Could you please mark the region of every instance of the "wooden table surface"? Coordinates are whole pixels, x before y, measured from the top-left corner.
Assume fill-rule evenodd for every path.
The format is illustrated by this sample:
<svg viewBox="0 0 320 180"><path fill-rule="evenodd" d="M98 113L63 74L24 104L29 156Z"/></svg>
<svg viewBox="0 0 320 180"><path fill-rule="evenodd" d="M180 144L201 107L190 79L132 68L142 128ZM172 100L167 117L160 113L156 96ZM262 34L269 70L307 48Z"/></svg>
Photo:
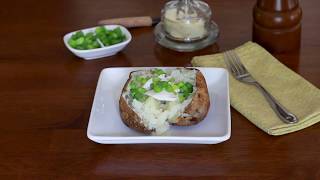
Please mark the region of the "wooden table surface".
<svg viewBox="0 0 320 180"><path fill-rule="evenodd" d="M257 128L232 108L232 134L229 140L221 144L211 145L157 144L123 145L100 145L89 140L86 135L87 125L97 82L100 71L108 67L131 66L188 66L192 56L212 53L236 47L251 39L252 15L253 0L207 0L213 9L214 19L220 27L221 33L217 44L193 53L178 53L163 48L155 43L152 27L132 29L133 40L125 50L115 56L92 61L85 61L74 56L64 45L62 39L63 35L74 30L95 26L97 21L104 18L144 15L158 16L165 1L147 0L97 0L93 1L77 0L19 1L1 1L0 18L1 22L0 59L0 122L0 179L82 179L113 177L147 177L158 176L189 177L248 178L320 179L320 123L298 132L278 137L270 136ZM319 88L320 86L320 10L320 2L316 0L306 0L301 2L304 13L301 50L295 53L275 55L279 60Z"/></svg>

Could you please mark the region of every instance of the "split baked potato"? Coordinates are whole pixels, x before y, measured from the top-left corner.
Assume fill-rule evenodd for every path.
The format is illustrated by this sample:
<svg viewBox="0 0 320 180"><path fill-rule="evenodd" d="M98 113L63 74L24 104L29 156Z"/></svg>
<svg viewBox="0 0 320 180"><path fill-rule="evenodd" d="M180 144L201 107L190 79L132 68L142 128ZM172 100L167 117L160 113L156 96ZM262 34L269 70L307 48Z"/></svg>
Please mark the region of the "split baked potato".
<svg viewBox="0 0 320 180"><path fill-rule="evenodd" d="M206 83L204 76L198 69L191 68L160 69L156 68L155 69L134 71L130 73L129 77L122 90L119 103L120 114L123 122L130 128L146 134L160 135L167 131L170 125L183 126L187 126L196 124L203 120L207 114L210 106L210 100Z"/></svg>

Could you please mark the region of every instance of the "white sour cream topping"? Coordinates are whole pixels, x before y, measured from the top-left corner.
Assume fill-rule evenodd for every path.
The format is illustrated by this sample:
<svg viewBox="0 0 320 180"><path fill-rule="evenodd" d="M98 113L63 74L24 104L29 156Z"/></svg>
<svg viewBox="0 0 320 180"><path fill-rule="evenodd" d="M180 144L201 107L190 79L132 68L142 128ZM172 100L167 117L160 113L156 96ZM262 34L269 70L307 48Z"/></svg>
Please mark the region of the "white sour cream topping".
<svg viewBox="0 0 320 180"><path fill-rule="evenodd" d="M165 90L158 93L157 93L152 90L153 91L147 91L145 94L152 97L157 100L162 101L175 101L179 98L175 95L176 94L170 93L166 91Z"/></svg>
<svg viewBox="0 0 320 180"><path fill-rule="evenodd" d="M162 74L158 76L161 80L162 81L167 81L172 77L170 76L166 77L166 75L164 74Z"/></svg>
<svg viewBox="0 0 320 180"><path fill-rule="evenodd" d="M143 86L144 89L149 90L151 89L151 85L153 82L152 78L150 78Z"/></svg>

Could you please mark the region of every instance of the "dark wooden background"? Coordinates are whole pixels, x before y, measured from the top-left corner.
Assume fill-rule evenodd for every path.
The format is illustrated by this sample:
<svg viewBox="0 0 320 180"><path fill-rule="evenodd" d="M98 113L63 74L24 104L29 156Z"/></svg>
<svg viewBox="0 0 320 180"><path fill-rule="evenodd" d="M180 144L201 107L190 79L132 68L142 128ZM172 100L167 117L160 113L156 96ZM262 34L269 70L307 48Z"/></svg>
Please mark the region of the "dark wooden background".
<svg viewBox="0 0 320 180"><path fill-rule="evenodd" d="M152 27L132 29L133 41L124 51L115 56L92 61L84 61L71 54L64 45L62 39L63 35L71 31L94 26L98 20L105 18L145 15L159 16L165 1L147 0L93 0L48 0L44 1L28 0L3 0L0 7L0 100L0 179L54 179L58 178L71 179L84 179L112 177L150 177L154 176L191 177L243 178L284 179L320 179L320 125L317 124L302 131L279 137L272 137L257 128L232 108L232 134L231 139L223 143L215 145L151 144L129 145L100 145L90 141L86 136L86 130L97 81L100 72L103 68L119 66L181 66L190 65L191 58L196 55L208 54L236 47L251 39L252 15L253 0L207 0L213 9L214 19L220 27L221 32L218 43L203 50L192 53L177 53L158 46L154 41ZM288 54L275 55L282 62L316 86L320 88L320 0L306 0L301 2L304 11L301 51Z"/></svg>

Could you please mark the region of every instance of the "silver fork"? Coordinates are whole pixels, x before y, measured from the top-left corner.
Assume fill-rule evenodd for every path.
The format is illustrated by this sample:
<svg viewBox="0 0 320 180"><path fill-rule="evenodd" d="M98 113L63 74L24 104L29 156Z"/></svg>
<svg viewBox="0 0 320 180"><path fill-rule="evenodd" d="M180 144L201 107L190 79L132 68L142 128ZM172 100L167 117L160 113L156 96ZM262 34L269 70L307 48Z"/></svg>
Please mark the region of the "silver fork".
<svg viewBox="0 0 320 180"><path fill-rule="evenodd" d="M226 51L224 54L224 60L229 70L234 77L241 82L253 85L255 85L258 89L264 96L270 105L271 107L282 121L286 123L294 123L298 122L298 118L293 114L291 113L280 104L271 94L267 92L267 90L257 82L247 70L241 62L240 59L234 51Z"/></svg>

